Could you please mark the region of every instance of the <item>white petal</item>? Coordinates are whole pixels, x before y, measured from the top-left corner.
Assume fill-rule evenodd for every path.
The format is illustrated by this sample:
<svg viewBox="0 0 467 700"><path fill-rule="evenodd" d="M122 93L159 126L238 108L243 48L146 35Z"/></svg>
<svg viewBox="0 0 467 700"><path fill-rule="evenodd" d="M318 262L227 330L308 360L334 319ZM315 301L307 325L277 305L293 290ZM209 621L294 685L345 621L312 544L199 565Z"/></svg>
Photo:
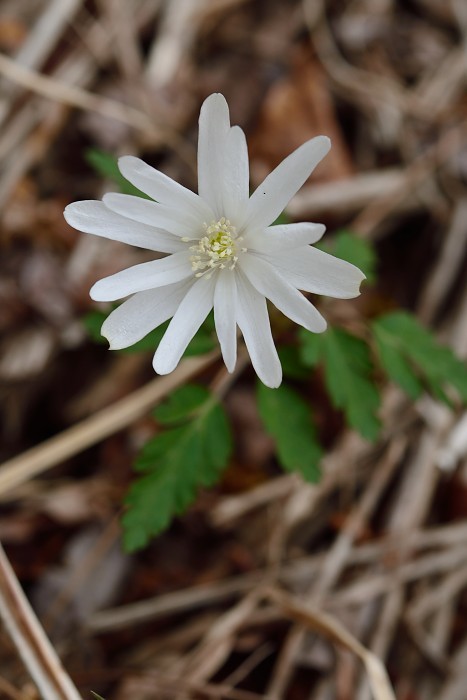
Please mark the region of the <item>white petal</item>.
<svg viewBox="0 0 467 700"><path fill-rule="evenodd" d="M215 276L209 279L205 276L196 281L191 287L178 308L154 355L153 366L156 372L160 374L166 374L174 370L181 358L188 344L199 328L212 308L215 282Z"/></svg>
<svg viewBox="0 0 467 700"><path fill-rule="evenodd" d="M310 246L306 246L292 251L269 255L263 255L293 286L305 291L337 298L352 298L358 296L360 292L360 285L365 276L356 266Z"/></svg>
<svg viewBox="0 0 467 700"><path fill-rule="evenodd" d="M308 178L313 170L330 149L330 139L324 136L318 136L303 144L279 164L266 178L251 196L248 205L246 223L248 229L263 228L270 225L284 209L292 197L301 187Z"/></svg>
<svg viewBox="0 0 467 700"><path fill-rule="evenodd" d="M200 111L198 145L198 189L200 197L210 204L217 219L224 215L223 210L223 175L225 164L227 135L230 129L229 109L225 98L219 93L214 93L205 100Z"/></svg>
<svg viewBox="0 0 467 700"><path fill-rule="evenodd" d="M133 266L96 282L90 291L90 297L96 301L113 301L144 290L161 287L175 283L192 276L193 272L189 258L189 253L184 251L161 259L147 262Z"/></svg>
<svg viewBox="0 0 467 700"><path fill-rule="evenodd" d="M259 293L268 298L279 310L296 323L313 332L320 333L325 331L327 325L325 320L315 307L294 287L285 280L268 262L252 255L243 255L239 261L242 270Z"/></svg>
<svg viewBox="0 0 467 700"><path fill-rule="evenodd" d="M250 234L245 235L245 245L249 250L252 249L267 253L272 253L283 250L288 250L309 244L313 244L320 240L325 231L325 226L321 224L309 223L297 223L271 226L265 229L257 230Z"/></svg>
<svg viewBox="0 0 467 700"><path fill-rule="evenodd" d="M196 194L178 183L163 173L150 166L140 159L133 156L124 156L119 158L118 165L123 176L135 186L153 199L174 209L185 210L198 217L200 221L210 221L212 217L212 212L207 204Z"/></svg>
<svg viewBox="0 0 467 700"><path fill-rule="evenodd" d="M165 253L172 253L182 250L187 246L179 238L157 228L133 221L111 211L101 201L87 200L68 205L64 212L64 216L69 225L85 233L91 233L109 239L129 244L135 246Z"/></svg>
<svg viewBox="0 0 467 700"><path fill-rule="evenodd" d="M240 127L234 126L228 131L226 142L226 151L223 166L222 184L223 188L223 216L227 217L237 228L242 226L249 196L249 173L248 150L245 135Z"/></svg>
<svg viewBox="0 0 467 700"><path fill-rule="evenodd" d="M237 349L236 316L237 297L236 276L230 269L219 273L217 278L214 295L214 315L216 331L219 341L224 361L228 371L233 372L236 363Z"/></svg>
<svg viewBox="0 0 467 700"><path fill-rule="evenodd" d="M265 298L259 294L239 270L237 274L238 304L237 309L237 321L242 333L254 368L258 376L265 385L271 388L277 388L282 380L282 369L272 336Z"/></svg>
<svg viewBox="0 0 467 700"><path fill-rule="evenodd" d="M191 213L180 210L176 211L164 205L135 196L117 193L106 193L103 198L104 203L108 209L135 221L166 230L175 236L186 236L192 238L203 236L203 222L197 219Z"/></svg>
<svg viewBox="0 0 467 700"><path fill-rule="evenodd" d="M167 286L162 288L139 292L124 302L108 316L103 325L101 331L102 335L107 338L110 344L110 349L120 349L128 347L139 341L174 314L189 287L189 283L185 282Z"/></svg>

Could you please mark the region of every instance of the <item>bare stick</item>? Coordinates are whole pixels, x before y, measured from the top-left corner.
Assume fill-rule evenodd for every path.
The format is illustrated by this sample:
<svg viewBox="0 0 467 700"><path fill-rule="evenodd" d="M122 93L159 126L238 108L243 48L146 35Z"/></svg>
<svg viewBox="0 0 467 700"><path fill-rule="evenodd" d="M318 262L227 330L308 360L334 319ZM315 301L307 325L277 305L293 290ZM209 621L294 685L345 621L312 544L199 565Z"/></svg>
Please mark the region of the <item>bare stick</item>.
<svg viewBox="0 0 467 700"><path fill-rule="evenodd" d="M62 665L60 660L45 634L18 581L1 545L0 546L0 615L7 630L18 652L44 700L81 700L81 697Z"/></svg>

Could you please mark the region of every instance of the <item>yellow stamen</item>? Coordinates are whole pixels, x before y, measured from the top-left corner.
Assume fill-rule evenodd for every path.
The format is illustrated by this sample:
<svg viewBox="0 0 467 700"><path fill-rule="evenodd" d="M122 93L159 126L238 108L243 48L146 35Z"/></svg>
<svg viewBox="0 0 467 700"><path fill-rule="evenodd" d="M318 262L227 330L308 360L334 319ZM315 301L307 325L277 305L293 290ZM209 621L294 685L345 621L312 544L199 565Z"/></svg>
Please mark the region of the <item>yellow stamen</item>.
<svg viewBox="0 0 467 700"><path fill-rule="evenodd" d="M205 231L205 235L189 248L194 253L190 258L191 264L196 277L200 277L204 275L210 277L215 269L226 269L233 270L238 260L238 252L246 252L246 248L239 248L237 244L244 240L236 235L236 228L231 224L229 220L222 217L218 222L212 221L210 225L204 224ZM190 239L184 237L183 241L189 241Z"/></svg>

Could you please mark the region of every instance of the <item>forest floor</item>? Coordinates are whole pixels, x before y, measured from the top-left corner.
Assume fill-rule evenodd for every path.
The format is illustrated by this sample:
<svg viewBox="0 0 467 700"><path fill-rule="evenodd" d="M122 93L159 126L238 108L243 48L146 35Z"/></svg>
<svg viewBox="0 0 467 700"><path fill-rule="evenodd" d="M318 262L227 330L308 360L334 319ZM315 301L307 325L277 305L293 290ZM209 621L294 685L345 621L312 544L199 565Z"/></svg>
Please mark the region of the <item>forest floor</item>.
<svg viewBox="0 0 467 700"><path fill-rule="evenodd" d="M211 386L223 370L217 357L186 365L167 384L153 375L150 353L112 353L89 336L82 319L96 308L88 292L94 281L144 259L141 251L78 233L63 221L63 207L76 200L99 198L112 186L90 164L89 153L134 154L196 191L196 141L199 107L208 94L221 91L228 99L232 120L247 132L253 186L296 147L319 133L332 137L332 151L287 209L292 221L323 221L330 234L345 228L375 245L379 280L356 301L335 304L330 313L349 322L388 308L408 308L462 359L467 356L467 288L465 284L467 200L466 94L467 6L462 0L303 0L2 0L0 11L0 401L1 424L0 538L14 574L2 563L0 594L4 622L16 609L5 588L18 592L16 576L73 683L43 697L73 699L74 685L85 699L94 691L108 700L179 698L224 698L234 700L465 700L467 693L467 480L466 415L425 396L414 403L393 384L382 385L382 436L372 444L350 430L327 404L318 382L304 384L299 390L313 408L326 449L322 480L314 486L279 470L273 440L264 432L255 403L255 374L246 362L223 398L234 428L234 457L219 486L200 493L195 505L138 554L124 554L119 523L136 452L156 428L149 409L191 375ZM7 623L0 632L0 697L15 700L39 698L31 677L31 661L20 656L38 623L28 617L18 642ZM58 670L48 666L45 652L38 671L56 683Z"/></svg>

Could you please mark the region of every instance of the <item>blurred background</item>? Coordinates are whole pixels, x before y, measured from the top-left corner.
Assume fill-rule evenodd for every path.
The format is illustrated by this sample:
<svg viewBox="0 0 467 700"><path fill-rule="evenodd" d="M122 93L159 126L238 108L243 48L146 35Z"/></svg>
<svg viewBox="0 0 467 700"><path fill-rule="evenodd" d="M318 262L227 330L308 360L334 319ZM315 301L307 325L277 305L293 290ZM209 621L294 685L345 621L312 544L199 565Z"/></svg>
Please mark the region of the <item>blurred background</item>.
<svg viewBox="0 0 467 700"><path fill-rule="evenodd" d="M195 191L197 120L202 99L216 90L227 97L233 123L242 125L248 139L253 187L293 149L319 133L332 137L332 151L287 209L291 220L325 222L330 235L343 227L374 244L378 258L378 283L353 302L335 303L329 314L350 324L397 306L411 310L463 359L467 353L467 291L465 283L467 224L467 159L466 136L467 3L458 0L0 0L0 400L2 461L10 459L131 394L153 377L149 353L114 354L98 343L83 320L95 307L87 294L94 281L146 258L144 252L75 232L65 222L61 212L70 201L98 198L116 187L110 176L114 157L134 153ZM0 537L16 573L84 698L94 689L108 699L194 697L311 700L367 700L371 695L358 657L320 634L310 635L277 602L259 603L253 598L259 579L269 576L303 601L318 602L386 663L399 700L464 700L467 695L467 477L465 417L425 397L414 405L393 385L383 389L383 437L373 446L347 430L324 402L320 381L304 383L302 390L316 411L327 453L322 483L305 487L294 477L280 475L271 439L265 434L256 410L253 373L247 367L224 400L235 429L235 456L219 488L201 495L193 508L144 551L131 557L121 551L118 523L136 449L154 432L153 420L144 415L98 443L14 483L0 480ZM38 697L4 630L0 640L0 696L20 699Z"/></svg>

